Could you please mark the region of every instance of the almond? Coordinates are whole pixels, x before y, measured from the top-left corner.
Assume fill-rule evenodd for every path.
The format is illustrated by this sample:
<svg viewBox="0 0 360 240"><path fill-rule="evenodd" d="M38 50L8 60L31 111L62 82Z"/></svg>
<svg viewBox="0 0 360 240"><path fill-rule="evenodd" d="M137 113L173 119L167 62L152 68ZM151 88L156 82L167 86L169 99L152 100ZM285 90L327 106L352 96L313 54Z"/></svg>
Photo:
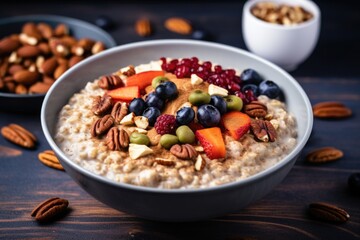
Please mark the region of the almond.
<svg viewBox="0 0 360 240"><path fill-rule="evenodd" d="M22 47L20 47L17 51L17 53L19 57L28 58L30 58L38 56L41 52L41 50L36 46L26 45Z"/></svg>
<svg viewBox="0 0 360 240"><path fill-rule="evenodd" d="M28 90L27 90L26 86L22 85L23 84L18 84L15 89L15 93L18 94L27 94Z"/></svg>
<svg viewBox="0 0 360 240"><path fill-rule="evenodd" d="M54 74L54 79L58 79L68 68L67 65L63 64L61 64L55 69Z"/></svg>
<svg viewBox="0 0 360 240"><path fill-rule="evenodd" d="M97 41L93 46L91 50L92 55L93 54L96 54L104 50L105 50L106 47L105 46L103 42Z"/></svg>
<svg viewBox="0 0 360 240"><path fill-rule="evenodd" d="M40 75L38 72L32 72L28 70L23 70L16 72L14 75L14 79L17 83L21 83L28 86L34 83L39 79Z"/></svg>
<svg viewBox="0 0 360 240"><path fill-rule="evenodd" d="M59 65L57 59L54 57L53 57L44 61L44 62L39 70L44 74L50 76L54 73L55 70L58 66Z"/></svg>
<svg viewBox="0 0 360 240"><path fill-rule="evenodd" d="M83 38L79 40L77 44L78 46L83 48L86 51L91 51L92 48L95 43L93 40L87 38Z"/></svg>
<svg viewBox="0 0 360 240"><path fill-rule="evenodd" d="M70 58L69 61L69 67L71 67L78 63L84 59L84 57L80 56L74 56Z"/></svg>
<svg viewBox="0 0 360 240"><path fill-rule="evenodd" d="M5 38L0 41L0 55L8 54L14 51L21 46L19 41L9 37L7 38Z"/></svg>
<svg viewBox="0 0 360 240"><path fill-rule="evenodd" d="M52 52L51 51L50 47L48 43L43 42L41 43L40 43L37 45L43 55L48 55Z"/></svg>
<svg viewBox="0 0 360 240"><path fill-rule="evenodd" d="M43 82L36 82L35 84L31 85L29 89L29 93L34 93L41 94L46 93L51 86L51 84Z"/></svg>
<svg viewBox="0 0 360 240"><path fill-rule="evenodd" d="M192 31L192 27L189 21L183 18L180 18L174 17L166 20L164 26L170 31L180 34L187 35L191 33Z"/></svg>
<svg viewBox="0 0 360 240"><path fill-rule="evenodd" d="M63 24L58 24L55 29L54 31L54 35L58 37L60 37L65 35L69 35L69 27L68 29L67 25Z"/></svg>
<svg viewBox="0 0 360 240"><path fill-rule="evenodd" d="M145 37L151 35L152 31L151 24L149 20L150 19L143 18L138 20L135 25L135 29L138 35Z"/></svg>
<svg viewBox="0 0 360 240"><path fill-rule="evenodd" d="M42 23L37 24L37 28L40 33L41 33L42 37L46 39L50 39L53 35L54 34L53 31L52 27L49 24L45 23L42 22Z"/></svg>
<svg viewBox="0 0 360 240"><path fill-rule="evenodd" d="M27 22L29 23L24 24L22 28L22 33L26 34L28 37L32 37L38 40L42 39L42 36L36 25L32 22Z"/></svg>
<svg viewBox="0 0 360 240"><path fill-rule="evenodd" d="M5 76L8 71L9 67L9 63L7 59L6 58L2 60L2 62L0 58L0 78Z"/></svg>

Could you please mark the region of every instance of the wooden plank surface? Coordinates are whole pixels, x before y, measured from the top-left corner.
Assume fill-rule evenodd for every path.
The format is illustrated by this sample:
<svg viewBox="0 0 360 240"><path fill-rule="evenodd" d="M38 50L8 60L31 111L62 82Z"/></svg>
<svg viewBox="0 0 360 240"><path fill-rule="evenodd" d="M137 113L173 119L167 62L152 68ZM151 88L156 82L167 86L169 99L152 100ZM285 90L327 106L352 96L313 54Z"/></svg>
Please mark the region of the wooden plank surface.
<svg viewBox="0 0 360 240"><path fill-rule="evenodd" d="M305 90L313 104L321 101L332 100L342 101L354 111L353 117L342 120L323 120L315 119L313 132L302 154L289 174L271 193L241 211L217 218L195 223L162 223L143 220L131 215L114 210L95 200L77 185L66 173L48 168L37 160L37 153L50 148L42 133L39 115L25 115L0 112L0 127L10 123L18 123L31 130L39 138L39 144L35 150L25 150L14 145L0 137L0 239L190 239L360 239L360 196L352 194L347 187L347 179L351 173L360 172L360 150L359 146L360 126L360 74L358 57L360 33L352 30L351 26L360 25L360 20L356 8L341 2L319 1L323 16L322 32L318 46L312 56L292 74L299 82ZM25 2L21 4L7 3L0 10L0 17L6 17L27 14L55 14L78 18L91 22L99 15L111 16L118 25L110 33L119 44L143 40L182 37L168 32L162 26L163 20L171 16L180 16L185 17L216 35L215 41L237 47L245 48L241 33L241 14L243 2L224 2L171 4L172 3L133 3L121 4L115 1L96 2L54 3L36 1L33 3ZM70 201L70 210L62 219L51 224L40 225L30 217L30 212L40 201L53 196L63 197ZM307 205L316 201L326 201L345 208L351 215L350 221L344 224L333 224L316 221L309 218L306 211ZM322 146L334 146L344 151L345 155L341 160L320 166L307 165L304 161L305 153ZM139 16L148 16L155 22L156 33L149 38L144 39L136 35L132 25ZM338 17L338 12L347 13Z"/></svg>

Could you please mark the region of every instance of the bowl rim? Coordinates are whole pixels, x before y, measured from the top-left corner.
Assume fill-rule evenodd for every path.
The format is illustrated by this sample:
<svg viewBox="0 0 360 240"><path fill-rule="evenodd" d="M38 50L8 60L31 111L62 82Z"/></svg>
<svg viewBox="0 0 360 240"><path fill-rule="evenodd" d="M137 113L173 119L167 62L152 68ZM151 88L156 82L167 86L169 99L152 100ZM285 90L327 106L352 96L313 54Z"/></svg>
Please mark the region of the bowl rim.
<svg viewBox="0 0 360 240"><path fill-rule="evenodd" d="M301 152L308 140L310 136L313 124L312 109L310 101L300 84L288 73L276 65L260 57L245 50L231 46L219 43L215 43L197 40L169 39L163 40L148 40L125 44L109 49L88 58L78 64L61 76L51 87L47 93L43 102L41 110L41 123L44 135L52 149L60 156L60 160L64 160L68 164L76 171L92 179L111 186L123 188L127 190L138 191L142 191L150 193L163 194L184 194L205 193L222 190L228 190L242 186L252 182L258 181L282 168L298 156ZM86 64L120 51L132 49L146 46L149 47L159 45L172 45L174 44L202 46L215 48L238 53L254 59L267 65L279 72L295 85L305 103L305 107L309 113L307 117L307 124L304 135L301 139L298 139L298 143L294 149L284 158L271 167L266 169L247 178L219 185L195 189L162 189L150 187L140 186L114 181L85 169L68 158L62 150L58 147L49 131L46 120L46 114L47 104L51 94L60 82L70 74Z"/></svg>
<svg viewBox="0 0 360 240"><path fill-rule="evenodd" d="M279 30L295 30L305 28L309 26L310 25L316 24L320 20L321 16L321 14L320 10L318 6L315 2L308 0L297 0L297 2L293 2L290 0L249 0L244 4L243 11L243 17L247 16L251 18L251 19L264 26L267 27ZM260 19L256 17L251 13L251 8L256 4L260 2L271 2L279 4L283 3L287 3L289 5L293 6L300 5L300 6L305 8L313 14L313 18L307 21L294 25L287 26L287 25L276 24L267 22ZM314 9L309 10L306 6L312 6L310 7ZM305 4L297 4L298 1Z"/></svg>
<svg viewBox="0 0 360 240"><path fill-rule="evenodd" d="M80 26L86 30L86 31L91 29L97 31L103 35L106 40L110 45L107 47L110 48L114 47L117 45L115 40L109 33L97 26L89 22L82 20L70 17L57 15L45 14L37 14L33 15L26 15L9 17L0 19L0 28L4 25L11 24L19 22L28 21L34 21L38 22L42 21L46 22L51 21L62 23L68 23L70 22L75 25ZM25 99L28 98L44 97L47 94L20 94L0 92L0 97Z"/></svg>

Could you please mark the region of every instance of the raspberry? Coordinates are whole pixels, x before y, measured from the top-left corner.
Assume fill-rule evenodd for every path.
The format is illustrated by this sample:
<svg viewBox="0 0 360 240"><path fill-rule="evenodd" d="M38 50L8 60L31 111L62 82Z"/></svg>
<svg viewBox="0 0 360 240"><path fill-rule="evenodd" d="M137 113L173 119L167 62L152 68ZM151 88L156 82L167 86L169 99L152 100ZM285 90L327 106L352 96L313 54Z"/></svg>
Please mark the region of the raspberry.
<svg viewBox="0 0 360 240"><path fill-rule="evenodd" d="M160 115L157 119L154 126L158 134L162 135L167 134L173 134L176 128L176 120L175 116L167 114L162 114L164 115Z"/></svg>

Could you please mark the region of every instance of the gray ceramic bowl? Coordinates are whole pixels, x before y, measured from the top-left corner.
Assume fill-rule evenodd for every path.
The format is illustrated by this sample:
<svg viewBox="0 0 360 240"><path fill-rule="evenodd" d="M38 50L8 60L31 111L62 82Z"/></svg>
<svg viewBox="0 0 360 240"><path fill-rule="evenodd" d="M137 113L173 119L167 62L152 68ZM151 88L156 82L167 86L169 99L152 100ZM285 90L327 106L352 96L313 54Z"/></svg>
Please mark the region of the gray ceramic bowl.
<svg viewBox="0 0 360 240"><path fill-rule="evenodd" d="M219 216L236 211L264 196L283 180L292 167L308 139L312 128L313 119L311 105L307 96L296 80L280 68L269 62L240 49L219 44L188 40L156 40L123 45L103 52L80 63L66 73L51 87L44 100L41 113L41 122L45 137L58 156L67 173L82 187L95 198L113 208L148 219L166 221L188 221L204 219ZM242 69L249 67L256 69L267 78L275 81L283 89L289 111L294 114L298 123L298 142L295 148L284 159L274 166L266 170L244 180L219 186L196 190L166 190L135 186L127 184L116 183L84 169L68 158L65 153L60 150L54 140L55 127L58 120L58 114L60 110L68 101L71 96L83 88L89 80L95 79L101 75L114 72L122 66L135 65L153 60L157 60L162 56L174 58L190 57L195 56L202 60L208 60L226 67Z"/></svg>
<svg viewBox="0 0 360 240"><path fill-rule="evenodd" d="M0 39L15 33L20 33L23 25L28 22L33 22L35 23L44 22L49 24L53 27L60 23L66 24L70 29L71 35L78 39L86 37L103 42L107 48L110 48L116 46L114 39L106 32L100 28L94 25L84 21L72 18L52 15L30 15L26 16L22 16L0 19ZM24 113L40 112L42 102L44 98L45 94L29 94L23 95L0 92L0 111L12 111Z"/></svg>

